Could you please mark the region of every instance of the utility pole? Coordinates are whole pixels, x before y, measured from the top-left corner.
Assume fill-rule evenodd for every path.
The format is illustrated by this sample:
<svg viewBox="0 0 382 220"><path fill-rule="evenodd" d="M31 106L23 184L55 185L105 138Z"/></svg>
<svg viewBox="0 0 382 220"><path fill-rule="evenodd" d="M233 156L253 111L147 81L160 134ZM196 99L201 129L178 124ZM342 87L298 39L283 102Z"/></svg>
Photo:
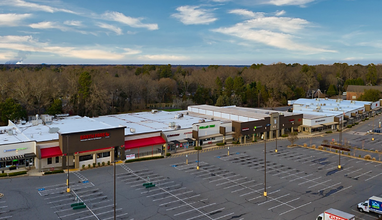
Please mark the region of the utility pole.
<svg viewBox="0 0 382 220"><path fill-rule="evenodd" d="M266 184L266 139L264 139L264 194L263 192L264 197L267 197Z"/></svg>
<svg viewBox="0 0 382 220"><path fill-rule="evenodd" d="M113 180L114 178L114 208L113 206L114 213L114 220L116 220L116 165L115 154L113 159L114 160L113 165L113 172L114 170L113 174L114 172L113 178L114 176ZM114 153L115 153L115 146L113 149Z"/></svg>
<svg viewBox="0 0 382 220"><path fill-rule="evenodd" d="M69 155L68 151L69 153L68 140L69 136L67 134L66 139L66 146L67 150L66 154L67 160L67 193L71 192L70 191L69 180Z"/></svg>
<svg viewBox="0 0 382 220"><path fill-rule="evenodd" d="M200 145L199 138L199 125L196 125L197 129L197 170L199 170L199 150L200 146L198 145Z"/></svg>

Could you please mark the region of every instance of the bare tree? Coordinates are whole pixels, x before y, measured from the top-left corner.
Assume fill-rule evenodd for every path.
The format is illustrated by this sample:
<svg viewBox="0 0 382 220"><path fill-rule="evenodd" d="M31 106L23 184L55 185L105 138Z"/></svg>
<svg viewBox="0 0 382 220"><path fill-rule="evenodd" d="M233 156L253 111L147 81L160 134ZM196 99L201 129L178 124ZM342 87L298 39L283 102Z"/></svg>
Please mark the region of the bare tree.
<svg viewBox="0 0 382 220"><path fill-rule="evenodd" d="M294 143L298 140L298 135L297 137L298 133L296 132L292 132L288 135L288 139L290 142L292 147L293 145L294 147Z"/></svg>

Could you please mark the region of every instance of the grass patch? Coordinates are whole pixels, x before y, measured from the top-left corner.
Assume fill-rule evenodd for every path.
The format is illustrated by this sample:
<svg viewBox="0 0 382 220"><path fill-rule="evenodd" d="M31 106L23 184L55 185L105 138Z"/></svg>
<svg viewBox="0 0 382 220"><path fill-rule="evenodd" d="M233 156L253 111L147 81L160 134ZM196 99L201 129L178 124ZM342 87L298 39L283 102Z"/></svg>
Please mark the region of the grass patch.
<svg viewBox="0 0 382 220"><path fill-rule="evenodd" d="M0 173L0 177L7 177L7 173Z"/></svg>
<svg viewBox="0 0 382 220"><path fill-rule="evenodd" d="M44 172L44 175L54 174L59 173L64 173L64 170L52 170L54 171L50 171Z"/></svg>
<svg viewBox="0 0 382 220"><path fill-rule="evenodd" d="M8 173L8 176L14 176L27 174L27 171L18 171L20 172L16 172Z"/></svg>
<svg viewBox="0 0 382 220"><path fill-rule="evenodd" d="M200 146L196 147L193 148L196 150L202 150L202 147Z"/></svg>
<svg viewBox="0 0 382 220"><path fill-rule="evenodd" d="M238 141L233 141L232 144L240 144L240 142Z"/></svg>
<svg viewBox="0 0 382 220"><path fill-rule="evenodd" d="M215 145L220 146L224 146L226 144L224 143L218 143Z"/></svg>
<svg viewBox="0 0 382 220"><path fill-rule="evenodd" d="M172 154L168 152L167 154L166 152L166 157L172 156L170 155Z"/></svg>
<svg viewBox="0 0 382 220"><path fill-rule="evenodd" d="M128 163L140 161L144 161L158 159L164 158L164 156L156 156L152 157L149 157L139 158L127 160L126 159L125 163Z"/></svg>
<svg viewBox="0 0 382 220"><path fill-rule="evenodd" d="M288 137L288 134L284 134L282 135L280 136L282 137Z"/></svg>
<svg viewBox="0 0 382 220"><path fill-rule="evenodd" d="M330 133L334 133L330 130L325 132L325 133L329 134Z"/></svg>

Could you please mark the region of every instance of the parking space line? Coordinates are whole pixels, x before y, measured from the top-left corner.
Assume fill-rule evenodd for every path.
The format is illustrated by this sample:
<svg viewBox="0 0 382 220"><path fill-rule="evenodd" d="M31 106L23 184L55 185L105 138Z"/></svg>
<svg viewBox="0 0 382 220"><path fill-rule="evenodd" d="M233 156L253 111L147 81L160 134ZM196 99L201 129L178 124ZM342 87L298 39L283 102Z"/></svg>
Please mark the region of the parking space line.
<svg viewBox="0 0 382 220"><path fill-rule="evenodd" d="M337 183L332 185L319 190L317 191L319 192L324 190L335 186L341 184L341 182Z"/></svg>
<svg viewBox="0 0 382 220"><path fill-rule="evenodd" d="M115 216L118 218L122 216L126 215L129 213L125 213ZM106 220L114 218L114 216L111 217L103 219L104 220Z"/></svg>
<svg viewBox="0 0 382 220"><path fill-rule="evenodd" d="M180 201L181 200L175 200L170 202L160 204L159 206L161 206L168 205L168 204ZM185 200L193 198L200 196L200 194L198 194L196 195L184 198L182 200ZM185 204L187 204L186 202Z"/></svg>
<svg viewBox="0 0 382 220"><path fill-rule="evenodd" d="M152 201L157 201L173 197L182 195L187 194L193 192L193 190L187 191L188 192L184 192L177 194L172 194L168 191L166 189L165 193L166 192L171 195L166 197L155 199ZM164 190L163 188L162 190Z"/></svg>
<svg viewBox="0 0 382 220"><path fill-rule="evenodd" d="M191 217L193 218L189 218L186 220L190 220L204 216L208 217L208 218L212 220L214 219L210 217L209 214L216 212L218 212L223 210L226 208L221 208L207 213L205 213L202 212L203 214L197 216Z"/></svg>
<svg viewBox="0 0 382 220"><path fill-rule="evenodd" d="M295 201L301 198L299 197L294 199L293 199L284 203L282 203L276 206L270 208L267 210L271 210L280 206L284 205L288 205L289 207L293 207L288 204L289 203Z"/></svg>
<svg viewBox="0 0 382 220"><path fill-rule="evenodd" d="M297 176L297 175L305 172L303 171L293 174L290 174L286 176L280 177L280 179L282 179L292 176Z"/></svg>
<svg viewBox="0 0 382 220"><path fill-rule="evenodd" d="M228 214L227 214L214 219L215 220L216 220L229 216L235 214L233 212ZM244 219L239 219L242 220Z"/></svg>
<svg viewBox="0 0 382 220"><path fill-rule="evenodd" d="M220 179L212 180L208 182L211 183L222 180L226 179L227 180L231 180L228 178L239 176L241 175L237 174L232 176L226 177L222 176L222 178ZM232 181L234 181L233 179Z"/></svg>
<svg viewBox="0 0 382 220"><path fill-rule="evenodd" d="M228 186L223 189L228 189L233 187L237 187L239 185L230 185L232 186ZM252 180L242 183L241 184L243 185L251 182L255 182L257 180ZM262 183L258 183L260 184L256 184L259 185L264 184Z"/></svg>
<svg viewBox="0 0 382 220"><path fill-rule="evenodd" d="M288 169L290 170L283 171L276 174L271 175L274 176L281 174L286 173L287 173L291 171L295 170L297 169Z"/></svg>
<svg viewBox="0 0 382 220"><path fill-rule="evenodd" d="M11 216L7 216L3 217L0 217L0 219L5 219L13 217Z"/></svg>
<svg viewBox="0 0 382 220"><path fill-rule="evenodd" d="M310 203L307 203L303 205L296 207L295 207L292 209L279 214L280 216L292 211L302 207L310 204L312 202L308 202Z"/></svg>
<svg viewBox="0 0 382 220"><path fill-rule="evenodd" d="M232 182L224 182L222 183L216 184L216 186L219 186L224 185ZM244 180L242 179L247 179L247 177L243 177L238 179L233 180L233 181ZM242 184L243 184L243 183L242 182Z"/></svg>
<svg viewBox="0 0 382 220"><path fill-rule="evenodd" d="M147 197L152 197L158 195L164 194L166 192L161 192L159 193L146 196ZM186 187L181 187L181 188L170 190L168 191L173 192L179 190L186 189Z"/></svg>
<svg viewBox="0 0 382 220"><path fill-rule="evenodd" d="M292 182L299 179L305 178L314 174L311 174L297 178L294 179L289 181L290 182Z"/></svg>
<svg viewBox="0 0 382 220"><path fill-rule="evenodd" d="M368 172L361 174L355 177L352 178L357 178L367 174L370 173L372 173L372 171L368 171Z"/></svg>
<svg viewBox="0 0 382 220"><path fill-rule="evenodd" d="M174 216L177 216L187 213L194 211L195 210L190 209L192 210L188 210L180 213L174 214ZM212 204L208 204L204 206L196 208L199 209L200 209L211 206L216 205L216 203L210 203Z"/></svg>
<svg viewBox="0 0 382 220"><path fill-rule="evenodd" d="M259 198L263 198L265 196L262 195L260 196L258 196L254 198L248 199L247 200L247 201L251 201ZM278 192L281 190L274 190L276 191L268 192L268 196ZM258 191L262 190L264 189L261 189ZM266 187L269 188L271 187Z"/></svg>
<svg viewBox="0 0 382 220"><path fill-rule="evenodd" d="M261 189L255 190L245 194L240 195L240 197L245 196L250 194L259 192L260 191L264 190L262 187ZM274 193L281 191L279 190L275 190L277 191L269 192L268 195L270 195ZM260 196L255 198L249 199L246 200L250 201L260 197L264 197L265 196ZM270 186L268 187L266 188L268 189L272 187Z"/></svg>
<svg viewBox="0 0 382 220"><path fill-rule="evenodd" d="M343 188L332 194L333 195L339 192L352 187L352 184L351 186L344 188Z"/></svg>
<svg viewBox="0 0 382 220"><path fill-rule="evenodd" d="M376 177L382 174L382 173L380 173L376 175L365 180L366 181L367 181Z"/></svg>
<svg viewBox="0 0 382 220"><path fill-rule="evenodd" d="M360 169L353 171L349 173L343 175L348 175L355 172L362 170L364 168L360 168Z"/></svg>
<svg viewBox="0 0 382 220"><path fill-rule="evenodd" d="M258 205L262 205L272 201L275 200L277 201L277 199L282 198L286 196L290 195L290 193L283 195L276 198L273 198L266 201L258 204Z"/></svg>
<svg viewBox="0 0 382 220"><path fill-rule="evenodd" d="M314 185L308 187L308 189L314 187L325 183L331 181L331 179L327 180L323 182L320 182Z"/></svg>
<svg viewBox="0 0 382 220"><path fill-rule="evenodd" d="M186 204L182 204L182 205L174 207L167 209L166 210L166 211L170 211L178 208L180 208L188 205ZM188 203L190 204L194 204L198 202L202 202L207 200L209 199L203 199L198 201L192 202Z"/></svg>

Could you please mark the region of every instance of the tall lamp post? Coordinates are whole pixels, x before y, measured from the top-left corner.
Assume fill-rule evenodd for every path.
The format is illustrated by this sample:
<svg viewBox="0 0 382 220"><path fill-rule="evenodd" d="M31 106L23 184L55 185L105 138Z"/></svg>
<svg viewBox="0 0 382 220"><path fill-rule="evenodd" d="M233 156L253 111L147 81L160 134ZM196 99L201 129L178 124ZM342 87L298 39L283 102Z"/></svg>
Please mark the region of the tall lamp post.
<svg viewBox="0 0 382 220"><path fill-rule="evenodd" d="M113 209L114 213L114 220L116 220L116 163L115 156L114 154L113 162L114 160L113 165L113 175L114 173L113 178L114 176L113 180L114 178L114 205ZM115 147L113 147L113 150L115 154L115 148Z"/></svg>
<svg viewBox="0 0 382 220"><path fill-rule="evenodd" d="M339 152L339 160L338 169L341 169L341 165L340 160L341 156L340 155L341 155L341 151L339 149L338 153Z"/></svg>
<svg viewBox="0 0 382 220"><path fill-rule="evenodd" d="M71 192L70 191L69 180L69 155L68 151L69 153L68 140L69 136L67 134L66 139L66 149L67 153L66 151L67 163L67 193Z"/></svg>
<svg viewBox="0 0 382 220"><path fill-rule="evenodd" d="M264 194L263 192L264 197L267 197L266 184L266 139L264 139Z"/></svg>
<svg viewBox="0 0 382 220"><path fill-rule="evenodd" d="M277 142L278 130L276 130L276 147L275 152L277 153L278 152L277 147Z"/></svg>
<svg viewBox="0 0 382 220"><path fill-rule="evenodd" d="M200 147L199 144L200 146L199 137L199 125L196 125L197 129L197 170L199 170L199 151Z"/></svg>
<svg viewBox="0 0 382 220"><path fill-rule="evenodd" d="M372 135L372 141L376 140L374 139L375 125L375 114L373 117L373 129L372 133L373 137ZM372 112L372 114L373 114L373 113Z"/></svg>

